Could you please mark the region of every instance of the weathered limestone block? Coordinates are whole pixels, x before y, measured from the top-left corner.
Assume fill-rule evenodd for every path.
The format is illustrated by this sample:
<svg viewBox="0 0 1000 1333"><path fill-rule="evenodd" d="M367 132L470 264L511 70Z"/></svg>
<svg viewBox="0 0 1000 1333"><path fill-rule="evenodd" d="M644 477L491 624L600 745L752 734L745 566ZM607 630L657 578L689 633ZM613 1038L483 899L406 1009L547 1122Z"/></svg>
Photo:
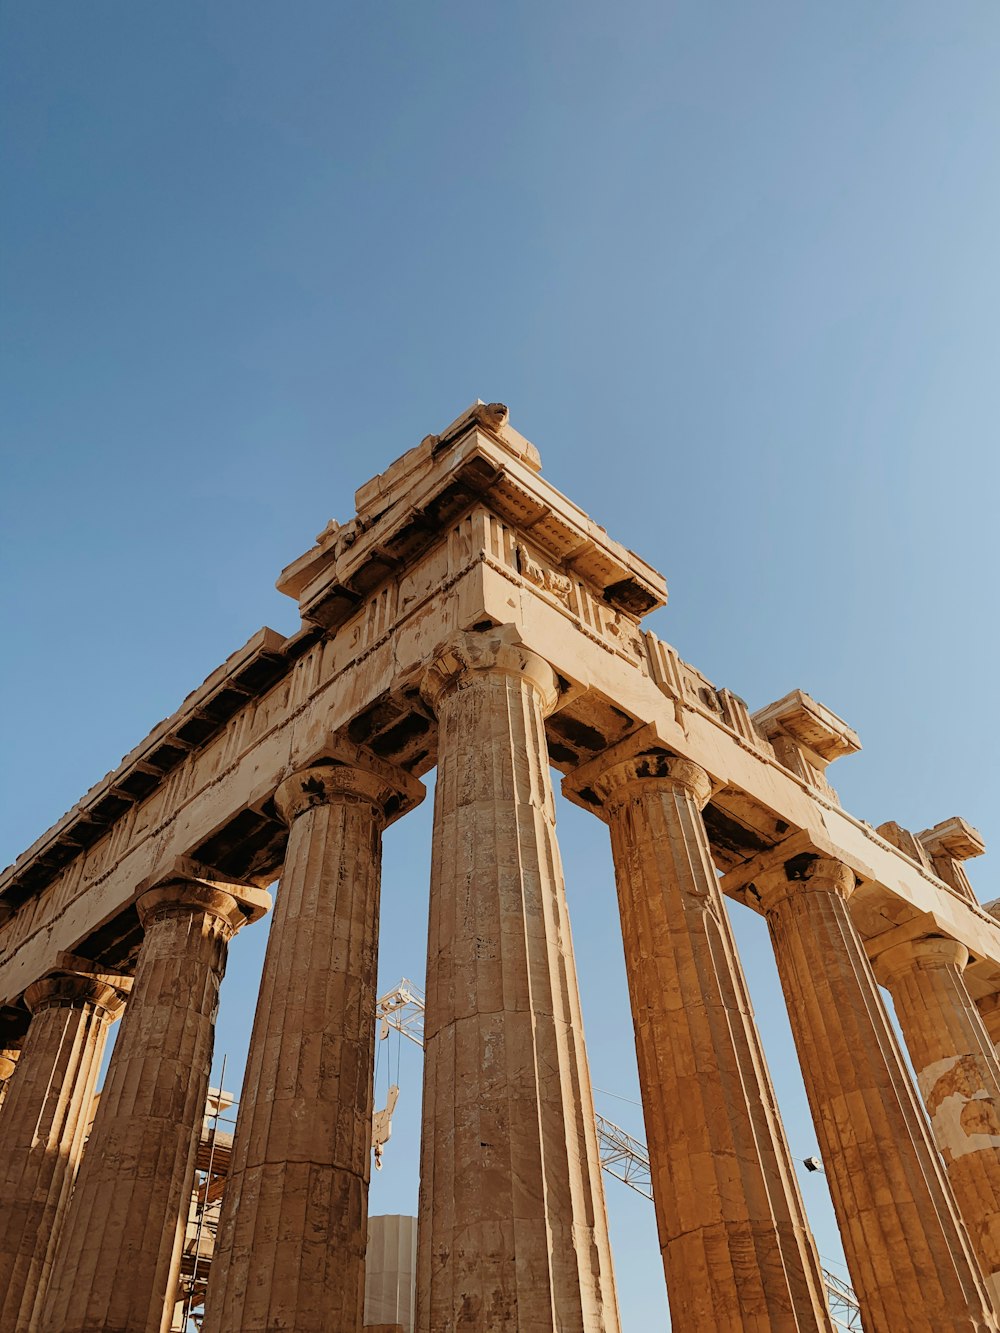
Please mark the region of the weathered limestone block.
<svg viewBox="0 0 1000 1333"><path fill-rule="evenodd" d="M423 799L423 786L409 775L353 747L343 747L340 764L324 763L290 776L277 790L276 805L290 826L286 859L264 966L239 1117L207 1299L205 1333L269 1333L280 1328L305 1333L356 1333L362 1327L368 1183L370 1171L378 927L382 828Z"/></svg>
<svg viewBox="0 0 1000 1333"><path fill-rule="evenodd" d="M1000 994L995 994L982 998L975 1003L989 1037L999 1056L1000 1052L996 1050L1000 1045Z"/></svg>
<svg viewBox="0 0 1000 1333"><path fill-rule="evenodd" d="M457 1329L472 1333L617 1333L619 1325L591 1091L543 725L557 698L556 680L549 664L520 645L512 626L464 634L439 655L425 678L424 695L439 717L439 736L429 926L416 1325L419 1333Z"/></svg>
<svg viewBox="0 0 1000 1333"><path fill-rule="evenodd" d="M82 1152L96 1081L110 1025L123 1009L125 985L82 975L57 975L35 982L24 995L32 1017L9 1093L0 1116L0 1333L26 1333L36 1327L35 1318L49 1281L53 1257Z"/></svg>
<svg viewBox="0 0 1000 1333"><path fill-rule="evenodd" d="M829 709L802 691L796 690L774 703L754 713L751 721L771 744L779 761L805 781L838 804L839 797L826 776L827 767L836 759L859 751L862 746L856 732Z"/></svg>
<svg viewBox="0 0 1000 1333"><path fill-rule="evenodd" d="M831 1329L818 1257L809 1230L701 813L712 791L708 775L691 762L659 753L590 764L570 778L599 793L611 831L659 1237L674 1328L723 1331Z"/></svg>
<svg viewBox="0 0 1000 1333"><path fill-rule="evenodd" d="M44 1333L160 1333L170 1327L180 1269L181 1251L209 1080L219 988L224 972L229 939L246 920L261 917L269 904L268 895L257 889L232 887L203 880L173 877L142 894L137 904L144 931L132 994L112 1058L63 1232L40 1326Z"/></svg>
<svg viewBox="0 0 1000 1333"><path fill-rule="evenodd" d="M970 958L966 946L941 936L926 936L892 945L874 957L876 978L889 989L950 1181L995 1303L1000 1310L1000 1067L994 1047L967 990L962 973Z"/></svg>
<svg viewBox="0 0 1000 1333"><path fill-rule="evenodd" d="M913 834L895 821L886 821L876 827L876 832L888 842L927 870L934 873L934 868L930 857L923 846Z"/></svg>
<svg viewBox="0 0 1000 1333"><path fill-rule="evenodd" d="M2 1107L9 1089L10 1079L15 1071L20 1053L19 1049L13 1048L2 1048L0 1052L0 1107Z"/></svg>
<svg viewBox="0 0 1000 1333"><path fill-rule="evenodd" d="M817 859L797 870L802 878L790 880L783 866L761 874L754 882L768 920L795 1041L848 1264L867 1328L875 1333L942 1333L946 1330L993 1330L998 1327L981 1275L883 1005L872 970L850 916L846 902L856 886L853 872L833 859Z"/></svg>

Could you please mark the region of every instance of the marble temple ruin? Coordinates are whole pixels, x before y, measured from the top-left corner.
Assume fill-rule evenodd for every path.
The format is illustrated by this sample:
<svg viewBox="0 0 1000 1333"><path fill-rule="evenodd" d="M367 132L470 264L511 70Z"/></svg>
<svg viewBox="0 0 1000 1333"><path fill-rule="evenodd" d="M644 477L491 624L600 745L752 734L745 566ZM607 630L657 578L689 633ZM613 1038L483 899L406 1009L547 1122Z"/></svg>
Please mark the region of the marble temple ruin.
<svg viewBox="0 0 1000 1333"><path fill-rule="evenodd" d="M200 1152L219 990L231 938L270 911L269 885L279 882L205 1300L205 1333L361 1333L365 1277L382 831L422 801L421 776L436 766L426 982L425 1053L415 1295L416 1333L618 1333L619 1320L581 1007L554 816L553 767L568 798L606 824L613 853L657 1225L673 1328L679 1333L833 1329L824 1286L724 900L740 902L766 918L852 1281L867 1331L919 1333L1000 1329L1000 926L974 896L962 863L984 849L976 831L957 817L915 834L892 822L875 828L842 810L826 770L860 745L848 724L799 690L754 713L641 625L667 599L664 579L543 479L539 455L498 404L477 404L359 489L354 519L331 523L277 581L302 614L298 633L257 632L0 877L0 1333L166 1333L174 1323L187 1213ZM94 1087L111 1024L122 1024L95 1112ZM890 993L917 1082L903 1057L880 986Z"/></svg>

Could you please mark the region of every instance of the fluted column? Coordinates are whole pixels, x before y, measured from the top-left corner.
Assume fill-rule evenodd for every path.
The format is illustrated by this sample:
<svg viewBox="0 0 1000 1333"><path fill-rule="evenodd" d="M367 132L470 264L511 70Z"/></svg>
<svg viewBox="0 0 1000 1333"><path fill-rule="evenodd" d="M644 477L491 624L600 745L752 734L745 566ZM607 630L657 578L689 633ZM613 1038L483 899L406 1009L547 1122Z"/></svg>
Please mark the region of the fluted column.
<svg viewBox="0 0 1000 1333"><path fill-rule="evenodd" d="M0 1120L0 1333L25 1333L36 1328L35 1315L49 1281L54 1253L82 1151L98 1074L110 1024L121 1013L127 978L116 985L107 979L75 974L51 976L30 985L24 996L32 1018Z"/></svg>
<svg viewBox="0 0 1000 1333"><path fill-rule="evenodd" d="M948 1176L996 1305L1000 1308L1000 1067L994 1047L966 988L963 973L969 959L968 949L956 940L937 936L926 936L889 946L874 958L875 977L889 989Z"/></svg>
<svg viewBox="0 0 1000 1333"><path fill-rule="evenodd" d="M689 761L656 753L587 765L585 783L601 798L611 835L658 1229L674 1328L711 1331L831 1329L818 1257L809 1230L701 813L712 791L707 773Z"/></svg>
<svg viewBox="0 0 1000 1333"><path fill-rule="evenodd" d="M439 727L429 924L416 1308L417 1333L550 1333L616 1333L619 1324L582 1020L564 885L556 838L544 719L557 700L556 680L549 665L519 644L511 626L487 632L462 634L438 659L425 677L424 696L437 714Z"/></svg>
<svg viewBox="0 0 1000 1333"><path fill-rule="evenodd" d="M137 905L145 933L137 961L135 983L112 1058L65 1225L40 1325L44 1333L157 1333L169 1329L179 1275L181 1253L210 1073L218 998L230 938L246 920L262 916L270 900L261 890L180 877L142 894Z"/></svg>
<svg viewBox="0 0 1000 1333"><path fill-rule="evenodd" d="M422 799L423 785L392 766L345 745L343 763L318 765L288 778L277 791L276 805L290 826L286 857L265 962L218 1238L210 1278L204 1328L219 1333L267 1333L280 1328L306 1333L358 1333L362 1324L368 1188L370 1171L378 927L382 828Z"/></svg>
<svg viewBox="0 0 1000 1333"><path fill-rule="evenodd" d="M874 1333L943 1333L947 1330L994 1330L997 1326L981 1276L865 954L846 905L856 883L849 868L831 859L817 859L793 868L801 878L790 880L781 866L754 881L768 921L802 1071L851 1276L868 1330Z"/></svg>

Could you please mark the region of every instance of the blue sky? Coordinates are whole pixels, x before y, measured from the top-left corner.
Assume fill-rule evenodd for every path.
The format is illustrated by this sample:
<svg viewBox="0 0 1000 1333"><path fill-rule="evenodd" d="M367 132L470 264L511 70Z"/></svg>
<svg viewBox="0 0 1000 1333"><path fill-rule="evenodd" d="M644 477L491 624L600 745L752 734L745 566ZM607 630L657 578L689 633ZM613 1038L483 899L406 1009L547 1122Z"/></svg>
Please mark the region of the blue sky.
<svg viewBox="0 0 1000 1333"><path fill-rule="evenodd" d="M1000 179L1000 12L993 3L450 4L223 3L33 5L11 0L0 11L0 243L5 745L0 862L13 859L262 623L291 633L297 615L272 582L331 517L349 518L355 487L478 397L508 402L514 424L541 448L545 476L667 575L672 600L650 625L711 677L759 706L801 686L856 727L866 748L830 774L854 814L919 829L957 812L997 840L996 554ZM637 1095L606 830L582 811L559 808L595 1084L630 1099ZM387 835L382 981L422 975L430 803ZM733 912L795 1155L816 1151L764 930L746 911ZM625 1330L666 1326L650 1206L612 1181L608 1187ZM413 1210L420 1056L404 1051L398 1129L371 1197L374 1211ZM240 1069L265 931L261 925L236 942L218 1047ZM802 1185L823 1254L839 1255L822 1180ZM599 1109L641 1135L639 1108L608 1098ZM988 861L971 867L984 900L1000 895Z"/></svg>

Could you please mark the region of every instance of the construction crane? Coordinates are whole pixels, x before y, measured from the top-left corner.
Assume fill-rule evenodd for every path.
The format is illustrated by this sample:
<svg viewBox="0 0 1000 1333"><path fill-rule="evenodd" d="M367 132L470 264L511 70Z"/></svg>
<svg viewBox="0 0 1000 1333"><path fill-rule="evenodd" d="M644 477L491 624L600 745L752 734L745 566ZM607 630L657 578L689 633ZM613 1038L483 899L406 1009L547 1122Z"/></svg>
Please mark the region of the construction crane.
<svg viewBox="0 0 1000 1333"><path fill-rule="evenodd" d="M595 1114L601 1168L652 1201L652 1189L649 1156L646 1146L601 1114Z"/></svg>
<svg viewBox="0 0 1000 1333"><path fill-rule="evenodd" d="M649 1154L645 1144L602 1115L595 1114L600 1161L603 1170L652 1202L653 1197ZM376 1002L376 1015L380 1024L379 1039L385 1040L392 1028L423 1049L424 993L410 981L404 979ZM845 1333L862 1333L861 1311L854 1292L847 1282L824 1268L822 1272L832 1320L835 1327ZM372 1145L380 1165L385 1137ZM394 1107L398 1089L394 1084L389 1091L389 1099Z"/></svg>
<svg viewBox="0 0 1000 1333"><path fill-rule="evenodd" d="M380 1024L380 1039L384 1040L388 1035L391 1026L416 1045L423 1049L425 1000L423 991L404 977L398 984L376 1001L376 1016Z"/></svg>

